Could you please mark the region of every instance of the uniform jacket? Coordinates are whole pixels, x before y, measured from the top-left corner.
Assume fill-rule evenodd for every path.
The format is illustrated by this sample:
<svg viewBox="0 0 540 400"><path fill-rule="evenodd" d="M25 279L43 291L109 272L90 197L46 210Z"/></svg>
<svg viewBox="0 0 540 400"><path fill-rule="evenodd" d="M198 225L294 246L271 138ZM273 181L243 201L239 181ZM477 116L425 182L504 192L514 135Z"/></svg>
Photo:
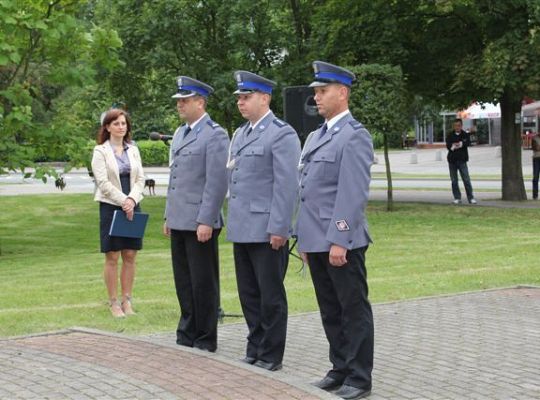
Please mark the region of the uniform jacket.
<svg viewBox="0 0 540 400"><path fill-rule="evenodd" d="M183 125L175 132L171 146L170 167L170 173L165 215L166 223L169 228L176 230L183 230L196 231L198 225L202 224L218 228L223 227L223 219L221 215L221 210L227 190L227 174L226 165L229 140L228 136L224 129L214 122L206 114L188 134L184 139L183 135L188 125Z"/></svg>
<svg viewBox="0 0 540 400"><path fill-rule="evenodd" d="M130 191L129 195L125 195L122 191L117 161L109 141L105 141L103 144L95 146L91 165L96 185L94 200L111 204L121 206L127 197L132 198L138 204L143 198L144 183L145 179L140 154L138 148L134 145L129 145L127 152L129 159L131 168L130 177Z"/></svg>
<svg viewBox="0 0 540 400"><path fill-rule="evenodd" d="M239 243L259 243L268 242L271 234L289 238L292 232L292 218L298 186L297 172L296 168L300 154L300 142L297 134L291 126L278 119L270 112L254 129L247 137L248 123L237 129L232 140L229 161L229 192L227 234L228 240Z"/></svg>
<svg viewBox="0 0 540 400"><path fill-rule="evenodd" d="M365 216L365 210L368 200L370 177L370 169L373 162L373 149L371 136L361 123L357 122L350 113L340 119L320 138L320 129L314 131L306 142L298 168L300 172L299 206L295 232L298 238L298 250L302 252L327 252L333 243L348 249L358 248L368 245L371 241Z"/></svg>
<svg viewBox="0 0 540 400"><path fill-rule="evenodd" d="M450 162L466 162L469 160L468 149L467 149L471 144L470 140L470 136L467 132L462 130L460 134L456 135L454 131L448 134L446 140L446 146L448 150L447 161ZM461 148L455 150L451 150L452 144L462 141L463 145Z"/></svg>

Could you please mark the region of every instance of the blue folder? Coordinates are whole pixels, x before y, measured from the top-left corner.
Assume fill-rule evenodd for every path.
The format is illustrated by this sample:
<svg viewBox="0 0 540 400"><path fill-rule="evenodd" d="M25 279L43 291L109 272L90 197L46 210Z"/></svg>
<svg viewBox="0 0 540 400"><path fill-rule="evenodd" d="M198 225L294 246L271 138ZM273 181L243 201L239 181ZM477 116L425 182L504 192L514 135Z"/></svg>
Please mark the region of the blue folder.
<svg viewBox="0 0 540 400"><path fill-rule="evenodd" d="M143 238L149 215L145 213L135 213L131 222L126 218L126 213L121 210L115 210L109 232L109 236L114 236L134 238Z"/></svg>

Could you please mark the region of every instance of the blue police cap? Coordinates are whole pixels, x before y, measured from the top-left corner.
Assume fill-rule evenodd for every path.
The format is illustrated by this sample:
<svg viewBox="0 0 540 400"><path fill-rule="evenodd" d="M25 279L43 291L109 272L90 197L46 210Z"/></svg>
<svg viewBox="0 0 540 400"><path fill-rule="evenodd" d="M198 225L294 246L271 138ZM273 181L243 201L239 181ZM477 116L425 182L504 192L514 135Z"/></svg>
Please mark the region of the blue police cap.
<svg viewBox="0 0 540 400"><path fill-rule="evenodd" d="M275 82L258 75L251 72L245 71L234 71L234 77L236 81L237 85L237 89L234 93L235 95L240 94L247 94L256 91L268 94L272 94L273 87L277 84Z"/></svg>
<svg viewBox="0 0 540 400"><path fill-rule="evenodd" d="M308 86L312 87L323 86L333 83L337 83L345 85L351 88L352 82L356 79L355 74L350 71L346 69L326 62L320 61L313 61L314 76L315 80Z"/></svg>
<svg viewBox="0 0 540 400"><path fill-rule="evenodd" d="M179 76L177 79L178 92L171 97L176 99L181 98L186 98L198 95L205 97L208 97L215 90L207 84L187 76Z"/></svg>

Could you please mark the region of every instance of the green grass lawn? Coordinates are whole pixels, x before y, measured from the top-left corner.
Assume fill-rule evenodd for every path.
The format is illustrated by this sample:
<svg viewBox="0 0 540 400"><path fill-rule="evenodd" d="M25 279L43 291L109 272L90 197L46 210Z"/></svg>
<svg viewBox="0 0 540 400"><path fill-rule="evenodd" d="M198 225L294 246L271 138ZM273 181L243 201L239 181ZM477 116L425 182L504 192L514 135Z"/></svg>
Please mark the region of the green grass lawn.
<svg viewBox="0 0 540 400"><path fill-rule="evenodd" d="M0 324L0 336L4 337L81 326L131 334L173 331L176 327L179 312L173 284L168 240L160 234L165 199L161 197L145 198L142 209L151 214L143 251L139 253L134 299L137 316L121 320L113 320L106 305L107 297L102 278L103 255L99 253L98 222L98 208L89 195L43 195L39 196L12 196L0 197ZM367 211L374 243L367 254L371 300L375 303L424 296L522 284L540 284L537 263L538 223L540 209L502 209L483 207L456 207L448 205L397 204L395 213L386 213L384 203L372 203ZM291 259L286 284L291 314L317 310L314 294L309 276L301 277L299 261ZM236 289L231 244L225 241L223 232L220 245L222 306L227 313L241 313Z"/></svg>

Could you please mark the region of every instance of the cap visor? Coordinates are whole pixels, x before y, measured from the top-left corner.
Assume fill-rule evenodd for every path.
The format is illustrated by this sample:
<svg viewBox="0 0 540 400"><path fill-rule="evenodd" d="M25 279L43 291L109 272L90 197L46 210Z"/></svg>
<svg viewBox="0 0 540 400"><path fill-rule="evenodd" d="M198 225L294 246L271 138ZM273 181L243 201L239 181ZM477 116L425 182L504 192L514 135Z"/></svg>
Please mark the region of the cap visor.
<svg viewBox="0 0 540 400"><path fill-rule="evenodd" d="M330 82L313 81L309 86L310 87L319 87L326 86L330 84Z"/></svg>
<svg viewBox="0 0 540 400"><path fill-rule="evenodd" d="M183 94L177 93L174 95L170 97L176 99L183 98L187 98L195 96L198 93L193 92L188 94Z"/></svg>
<svg viewBox="0 0 540 400"><path fill-rule="evenodd" d="M243 90L239 89L232 93L235 95L246 94L250 94L256 92L253 90Z"/></svg>

